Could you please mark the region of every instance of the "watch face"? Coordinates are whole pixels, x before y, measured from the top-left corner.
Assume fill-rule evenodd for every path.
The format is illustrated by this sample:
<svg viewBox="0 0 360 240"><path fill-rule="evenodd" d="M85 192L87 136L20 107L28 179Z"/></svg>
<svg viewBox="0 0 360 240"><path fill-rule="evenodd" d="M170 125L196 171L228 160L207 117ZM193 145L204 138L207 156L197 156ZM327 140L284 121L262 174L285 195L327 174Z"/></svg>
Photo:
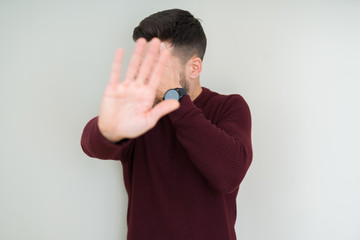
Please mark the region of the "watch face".
<svg viewBox="0 0 360 240"><path fill-rule="evenodd" d="M180 100L179 99L180 95L179 94L176 90L172 89L168 90L165 94L164 98L165 100L170 99Z"/></svg>

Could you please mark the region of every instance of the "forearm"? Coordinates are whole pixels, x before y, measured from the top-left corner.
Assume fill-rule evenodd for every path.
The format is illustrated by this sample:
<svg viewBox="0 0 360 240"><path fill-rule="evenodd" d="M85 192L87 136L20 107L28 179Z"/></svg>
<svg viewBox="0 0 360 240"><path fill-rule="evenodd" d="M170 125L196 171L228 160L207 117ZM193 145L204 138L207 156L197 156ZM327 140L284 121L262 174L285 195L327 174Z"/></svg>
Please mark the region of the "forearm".
<svg viewBox="0 0 360 240"><path fill-rule="evenodd" d="M81 146L83 150L88 156L101 159L124 160L126 159L126 154L129 150L131 146L131 140L123 140L117 143L114 143L106 139L101 133L98 127L98 117L95 117L88 122L85 127L82 134L81 141Z"/></svg>
<svg viewBox="0 0 360 240"><path fill-rule="evenodd" d="M201 110L194 105L189 98L183 98L180 109L169 115L177 131L177 137L187 151L191 159L204 176L214 188L222 192L231 192L238 187L245 175L250 165L252 158L252 153L250 131L249 126L241 126L241 121L236 122L231 120L216 125L211 123L204 115Z"/></svg>

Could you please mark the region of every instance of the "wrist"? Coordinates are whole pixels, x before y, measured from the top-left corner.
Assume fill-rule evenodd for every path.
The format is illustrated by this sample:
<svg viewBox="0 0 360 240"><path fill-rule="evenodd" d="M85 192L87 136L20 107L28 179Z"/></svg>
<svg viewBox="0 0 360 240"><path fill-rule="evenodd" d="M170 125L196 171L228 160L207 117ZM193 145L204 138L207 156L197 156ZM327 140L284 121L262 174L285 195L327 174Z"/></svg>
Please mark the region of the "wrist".
<svg viewBox="0 0 360 240"><path fill-rule="evenodd" d="M163 100L173 99L179 101L180 101L181 98L187 95L187 91L183 88L179 87L181 88L172 88L166 91L164 95Z"/></svg>
<svg viewBox="0 0 360 240"><path fill-rule="evenodd" d="M108 141L112 143L116 143L124 139L126 138L124 137L122 137L118 135L116 136L110 132L105 130L100 126L99 121L98 123L98 129L101 135Z"/></svg>

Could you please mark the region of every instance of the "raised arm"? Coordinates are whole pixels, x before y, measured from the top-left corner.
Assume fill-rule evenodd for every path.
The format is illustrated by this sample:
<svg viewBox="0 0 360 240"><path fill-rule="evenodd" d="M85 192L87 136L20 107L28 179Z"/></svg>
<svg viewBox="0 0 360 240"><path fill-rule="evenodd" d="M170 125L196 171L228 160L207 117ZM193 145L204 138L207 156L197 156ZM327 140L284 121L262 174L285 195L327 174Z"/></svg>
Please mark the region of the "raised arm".
<svg viewBox="0 0 360 240"><path fill-rule="evenodd" d="M238 95L234 95L227 100L222 109L218 122L212 122L206 118L201 110L195 106L188 96L184 97L181 101L181 107L176 111L169 115L176 129L177 137L187 151L191 159L196 166L214 189L226 193L230 193L238 188L246 173L251 163L252 159L251 128L251 120L250 111L244 99Z"/></svg>
<svg viewBox="0 0 360 240"><path fill-rule="evenodd" d="M136 138L154 127L160 118L179 107L178 101L164 101L153 107L157 88L169 56L169 51L165 49L160 52L160 40L155 38L149 43L149 48L145 53L146 39L138 39L126 73L124 80L119 83L123 54L123 49L118 50L115 57L110 80L105 89L101 103L98 124L101 133L109 140L113 142L117 142L126 138Z"/></svg>
<svg viewBox="0 0 360 240"><path fill-rule="evenodd" d="M123 49L117 50L113 64L110 79L105 88L100 107L99 116L87 125L84 130L82 138L82 145L84 152L93 157L102 158L116 157L111 152L104 156L103 155L102 147L110 151L112 145L102 140L106 139L110 143L122 143L122 140L133 139L143 134L155 126L158 120L163 116L173 111L179 107L179 103L174 100L167 100L155 105L154 104L157 89L170 53L167 49L160 49L160 40L155 38L147 44L146 39L139 39L136 43L135 48L128 66L124 80L120 82L121 69L124 53ZM114 151L117 149L114 144Z"/></svg>

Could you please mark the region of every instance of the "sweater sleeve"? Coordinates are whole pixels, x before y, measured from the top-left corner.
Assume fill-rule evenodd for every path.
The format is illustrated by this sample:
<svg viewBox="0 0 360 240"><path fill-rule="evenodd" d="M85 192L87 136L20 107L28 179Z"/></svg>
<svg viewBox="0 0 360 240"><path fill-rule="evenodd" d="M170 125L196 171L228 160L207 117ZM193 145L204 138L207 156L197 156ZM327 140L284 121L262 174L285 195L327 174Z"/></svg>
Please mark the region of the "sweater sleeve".
<svg viewBox="0 0 360 240"><path fill-rule="evenodd" d="M197 108L187 95L182 98L180 108L169 115L172 122L176 129L177 138L186 149L191 159L195 165L207 180L213 188L221 192L228 193L232 192L238 188L246 173L251 163L252 159L251 130L251 117L249 107L243 98L239 95L232 95L228 97L221 110L219 120L213 123L205 117L201 109Z"/></svg>
<svg viewBox="0 0 360 240"><path fill-rule="evenodd" d="M81 146L84 152L90 157L102 159L108 159L125 161L131 158L131 154L133 147L133 142L135 141L129 139L125 139L117 143L113 143L106 139L101 133L98 127L98 117L95 117L88 122L85 127L82 134L81 139Z"/></svg>

